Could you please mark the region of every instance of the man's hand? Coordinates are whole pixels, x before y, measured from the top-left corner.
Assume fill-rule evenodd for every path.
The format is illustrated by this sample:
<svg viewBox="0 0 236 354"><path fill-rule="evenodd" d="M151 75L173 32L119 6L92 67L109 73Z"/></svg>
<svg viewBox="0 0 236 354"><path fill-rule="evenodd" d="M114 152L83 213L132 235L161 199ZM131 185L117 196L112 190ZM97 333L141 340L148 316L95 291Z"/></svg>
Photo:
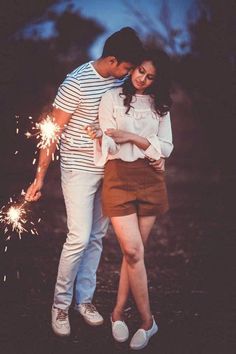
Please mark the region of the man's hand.
<svg viewBox="0 0 236 354"><path fill-rule="evenodd" d="M98 125L89 125L84 128L86 132L92 140L96 139L100 139L101 138L103 134L101 129L100 129Z"/></svg>
<svg viewBox="0 0 236 354"><path fill-rule="evenodd" d="M105 134L113 139L116 143L121 143L119 144L125 143L131 141L131 135L133 134L122 130L116 129L110 129L112 128L105 130Z"/></svg>
<svg viewBox="0 0 236 354"><path fill-rule="evenodd" d="M165 171L165 159L163 158L161 158L158 160L149 159L150 162L148 163L157 171Z"/></svg>
<svg viewBox="0 0 236 354"><path fill-rule="evenodd" d="M27 190L25 197L25 200L29 202L33 201L37 201L41 196L41 189L43 185L43 181L38 179L39 180L35 179L35 181L31 184Z"/></svg>

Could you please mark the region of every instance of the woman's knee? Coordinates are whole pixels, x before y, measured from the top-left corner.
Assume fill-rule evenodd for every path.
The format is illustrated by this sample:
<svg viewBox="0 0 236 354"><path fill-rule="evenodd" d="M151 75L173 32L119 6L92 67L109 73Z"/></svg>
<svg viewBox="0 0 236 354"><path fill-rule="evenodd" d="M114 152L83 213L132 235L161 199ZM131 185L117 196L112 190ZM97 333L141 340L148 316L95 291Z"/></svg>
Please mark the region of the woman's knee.
<svg viewBox="0 0 236 354"><path fill-rule="evenodd" d="M144 256L144 248L142 244L141 245L137 245L125 247L123 249L123 253L127 263L130 265L133 265L137 263L141 260L143 260Z"/></svg>

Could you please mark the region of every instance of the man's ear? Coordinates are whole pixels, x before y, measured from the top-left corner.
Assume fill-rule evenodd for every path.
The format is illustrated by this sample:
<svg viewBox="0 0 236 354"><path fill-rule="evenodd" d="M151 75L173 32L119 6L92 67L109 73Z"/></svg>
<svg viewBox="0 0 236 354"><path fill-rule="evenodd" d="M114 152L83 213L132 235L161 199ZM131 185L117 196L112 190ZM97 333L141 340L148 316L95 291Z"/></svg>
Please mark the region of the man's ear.
<svg viewBox="0 0 236 354"><path fill-rule="evenodd" d="M118 62L116 57L114 56L110 56L109 55L108 60L111 65L115 65L113 64L117 65Z"/></svg>

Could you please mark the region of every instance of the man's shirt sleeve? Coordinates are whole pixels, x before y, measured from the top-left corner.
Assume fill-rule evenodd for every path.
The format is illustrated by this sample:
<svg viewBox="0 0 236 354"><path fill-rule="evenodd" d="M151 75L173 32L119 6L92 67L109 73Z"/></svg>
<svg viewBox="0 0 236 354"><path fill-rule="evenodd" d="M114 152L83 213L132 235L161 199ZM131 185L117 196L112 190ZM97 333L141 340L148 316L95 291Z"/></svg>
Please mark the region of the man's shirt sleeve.
<svg viewBox="0 0 236 354"><path fill-rule="evenodd" d="M53 106L62 110L65 112L73 114L79 105L81 101L81 92L80 85L78 79L72 76L68 75L64 81L60 86L58 90L57 94L53 103Z"/></svg>

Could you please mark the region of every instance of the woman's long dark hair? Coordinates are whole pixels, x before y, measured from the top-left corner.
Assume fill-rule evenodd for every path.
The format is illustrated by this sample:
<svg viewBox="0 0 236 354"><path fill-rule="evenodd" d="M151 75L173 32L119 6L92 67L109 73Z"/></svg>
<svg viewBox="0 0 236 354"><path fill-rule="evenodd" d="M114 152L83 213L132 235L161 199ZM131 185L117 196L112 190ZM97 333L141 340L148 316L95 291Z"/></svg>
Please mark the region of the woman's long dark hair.
<svg viewBox="0 0 236 354"><path fill-rule="evenodd" d="M170 109L171 104L170 91L170 82L171 84L170 75L170 62L168 56L162 51L158 49L147 49L144 56L143 61L151 61L154 66L156 70L156 76L152 85L145 90L145 94L149 94L154 100L154 107L156 111L161 117L165 116ZM122 91L121 96L125 96L124 99L124 104L127 108L126 113L128 113L131 107L132 99L136 92L131 80L131 75L125 82L122 87Z"/></svg>

